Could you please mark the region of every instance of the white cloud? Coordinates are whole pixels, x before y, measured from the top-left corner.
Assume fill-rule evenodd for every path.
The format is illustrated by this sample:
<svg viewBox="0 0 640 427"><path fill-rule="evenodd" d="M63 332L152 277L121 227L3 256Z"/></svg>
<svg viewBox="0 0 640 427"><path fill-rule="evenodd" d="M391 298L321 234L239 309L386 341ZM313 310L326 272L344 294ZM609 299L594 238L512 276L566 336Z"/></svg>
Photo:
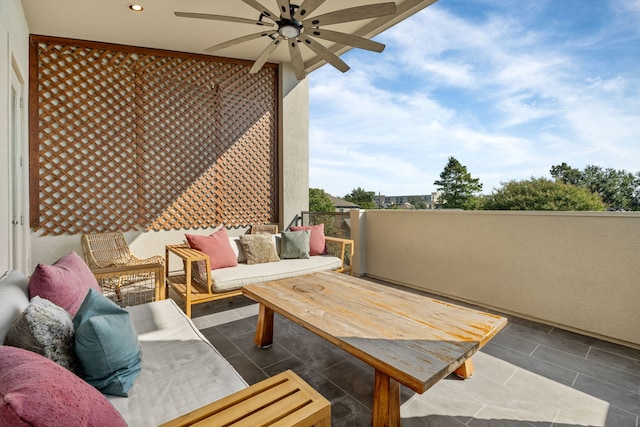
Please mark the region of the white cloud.
<svg viewBox="0 0 640 427"><path fill-rule="evenodd" d="M353 68L345 75L339 75L325 66L311 75L311 185L342 195L359 186L388 194L421 194L436 190L432 184L442 170L449 156L454 156L485 184L485 193L505 181L548 175L549 168L564 161L577 168L592 164L637 172L640 149L636 148L640 127L640 81L638 77L639 60L626 57L634 33L627 31L620 37L620 22L627 23L623 13L612 14L613 18L594 16L589 19L603 21L597 33L586 29L565 34L563 28L549 28L547 15L555 11L553 3L538 2L527 10L495 10L481 16L466 15L442 2L428 8L378 38L389 46L382 55L352 51L344 58ZM640 13L640 1L610 0L612 10L623 8ZM618 46L614 64L604 44ZM475 1L498 8L502 2Z"/></svg>

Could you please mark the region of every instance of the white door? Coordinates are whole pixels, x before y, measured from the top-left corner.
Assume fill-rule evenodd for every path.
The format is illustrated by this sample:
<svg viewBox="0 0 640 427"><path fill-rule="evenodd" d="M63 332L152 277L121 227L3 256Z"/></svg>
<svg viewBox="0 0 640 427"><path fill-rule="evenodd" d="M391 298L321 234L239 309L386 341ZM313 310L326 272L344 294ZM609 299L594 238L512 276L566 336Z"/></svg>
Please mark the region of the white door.
<svg viewBox="0 0 640 427"><path fill-rule="evenodd" d="M24 271L25 263L25 244L26 234L25 229L27 219L25 209L25 160L23 156L23 141L22 128L24 102L23 95L23 86L14 68L11 66L10 115L10 169L10 180L11 202L10 212L11 216L10 239L10 268L17 270Z"/></svg>

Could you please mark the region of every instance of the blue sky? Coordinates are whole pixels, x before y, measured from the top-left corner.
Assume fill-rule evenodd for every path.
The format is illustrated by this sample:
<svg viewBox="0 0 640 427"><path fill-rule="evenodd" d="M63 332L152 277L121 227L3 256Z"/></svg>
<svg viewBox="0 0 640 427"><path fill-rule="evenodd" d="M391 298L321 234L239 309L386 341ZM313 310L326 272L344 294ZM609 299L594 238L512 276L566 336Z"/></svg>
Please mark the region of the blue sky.
<svg viewBox="0 0 640 427"><path fill-rule="evenodd" d="M565 162L579 170L589 165L640 172L640 0L441 0L375 38L387 46L382 54L353 49L342 57L352 69L344 74L326 65L310 74L310 185L340 198L358 187L388 195L429 194L437 188L433 184L452 155L483 183L483 193L489 194L503 182L549 176L550 167Z"/></svg>

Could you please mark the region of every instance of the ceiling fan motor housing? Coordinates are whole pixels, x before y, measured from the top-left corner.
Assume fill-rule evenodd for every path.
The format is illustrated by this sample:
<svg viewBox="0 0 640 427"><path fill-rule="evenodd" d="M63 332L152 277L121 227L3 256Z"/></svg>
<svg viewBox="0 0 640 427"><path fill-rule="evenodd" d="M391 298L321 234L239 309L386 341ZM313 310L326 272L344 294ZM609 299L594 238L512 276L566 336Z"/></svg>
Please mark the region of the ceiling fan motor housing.
<svg viewBox="0 0 640 427"><path fill-rule="evenodd" d="M286 39L296 38L300 35L302 31L302 27L301 23L294 19L282 19L277 21L278 29L279 34Z"/></svg>
<svg viewBox="0 0 640 427"><path fill-rule="evenodd" d="M290 11L289 16L292 18L288 19L281 16L281 19L275 22L278 26L278 33L286 39L296 38L301 34L303 27L301 23L297 20L293 18L299 6L294 4L290 4L289 9Z"/></svg>

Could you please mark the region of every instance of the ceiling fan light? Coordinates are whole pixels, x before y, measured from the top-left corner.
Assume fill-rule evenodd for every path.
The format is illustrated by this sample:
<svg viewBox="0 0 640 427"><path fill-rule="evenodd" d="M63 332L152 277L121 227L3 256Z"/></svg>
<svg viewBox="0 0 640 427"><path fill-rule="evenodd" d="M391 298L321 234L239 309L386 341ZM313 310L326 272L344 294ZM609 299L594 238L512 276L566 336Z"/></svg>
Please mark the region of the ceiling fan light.
<svg viewBox="0 0 640 427"><path fill-rule="evenodd" d="M286 39L295 38L299 36L300 34L300 29L296 26L292 24L286 24L279 27L278 32L279 34Z"/></svg>

